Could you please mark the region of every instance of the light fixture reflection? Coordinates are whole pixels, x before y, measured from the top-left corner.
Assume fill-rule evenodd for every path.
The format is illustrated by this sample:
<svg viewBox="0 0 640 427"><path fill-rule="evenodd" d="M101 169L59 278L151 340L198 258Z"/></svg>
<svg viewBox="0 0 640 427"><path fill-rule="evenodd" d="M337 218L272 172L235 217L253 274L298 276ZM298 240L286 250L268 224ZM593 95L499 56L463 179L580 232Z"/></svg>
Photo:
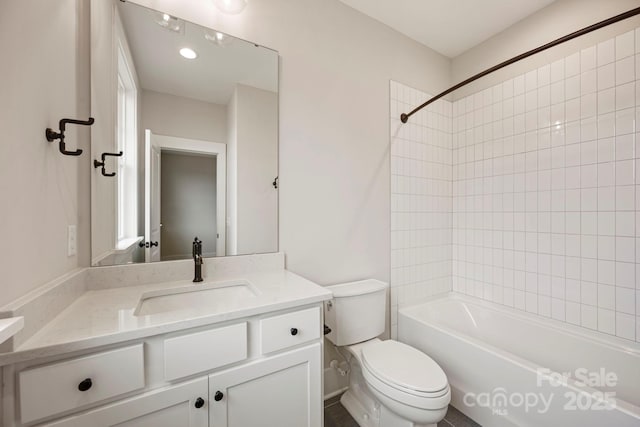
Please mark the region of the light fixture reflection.
<svg viewBox="0 0 640 427"><path fill-rule="evenodd" d="M245 8L247 4L247 0L213 0L213 2L218 9L223 12L229 14L237 14L241 12Z"/></svg>
<svg viewBox="0 0 640 427"><path fill-rule="evenodd" d="M205 31L205 36L204 34L205 39L219 46L225 46L229 44L233 41L233 37L227 35L223 33L216 31Z"/></svg>
<svg viewBox="0 0 640 427"><path fill-rule="evenodd" d="M172 16L168 14L159 12L154 12L154 21L159 25L164 28L177 33L181 32L183 25L183 21L178 18Z"/></svg>
<svg viewBox="0 0 640 427"><path fill-rule="evenodd" d="M180 52L180 55L187 59L191 59L189 60L195 59L199 56L197 54L193 49L187 48L186 47L181 49L180 48L179 54Z"/></svg>

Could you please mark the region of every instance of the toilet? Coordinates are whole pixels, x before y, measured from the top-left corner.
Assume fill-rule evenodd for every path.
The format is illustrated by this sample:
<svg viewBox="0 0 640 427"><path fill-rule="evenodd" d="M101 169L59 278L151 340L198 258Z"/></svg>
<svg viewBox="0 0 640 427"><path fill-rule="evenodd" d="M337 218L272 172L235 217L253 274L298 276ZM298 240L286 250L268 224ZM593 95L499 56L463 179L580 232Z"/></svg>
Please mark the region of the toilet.
<svg viewBox="0 0 640 427"><path fill-rule="evenodd" d="M444 418L451 398L451 392L445 373L428 355L406 344L393 340L382 340L375 338L384 332L387 284L377 280L364 280L327 287L333 292L333 299L324 303L325 322L331 330L326 336L349 362L350 376L348 390L341 396L341 403L361 427L433 427Z"/></svg>

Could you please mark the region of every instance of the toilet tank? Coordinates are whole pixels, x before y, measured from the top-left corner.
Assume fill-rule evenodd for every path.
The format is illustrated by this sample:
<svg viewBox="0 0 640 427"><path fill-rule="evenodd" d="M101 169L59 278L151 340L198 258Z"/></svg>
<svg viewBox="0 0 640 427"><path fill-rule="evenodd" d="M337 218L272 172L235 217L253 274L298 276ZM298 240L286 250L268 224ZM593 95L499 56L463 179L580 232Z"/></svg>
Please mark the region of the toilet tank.
<svg viewBox="0 0 640 427"><path fill-rule="evenodd" d="M325 336L337 346L345 346L372 339L383 333L385 329L385 318L387 283L372 279L335 285L326 287L333 292L333 299L324 304L325 322L332 331Z"/></svg>

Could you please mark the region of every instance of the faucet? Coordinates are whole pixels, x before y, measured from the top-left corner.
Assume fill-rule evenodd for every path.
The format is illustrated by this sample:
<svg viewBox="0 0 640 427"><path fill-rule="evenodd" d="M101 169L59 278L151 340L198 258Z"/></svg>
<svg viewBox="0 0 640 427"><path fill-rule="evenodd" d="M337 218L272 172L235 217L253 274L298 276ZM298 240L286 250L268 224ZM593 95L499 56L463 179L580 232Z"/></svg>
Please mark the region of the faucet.
<svg viewBox="0 0 640 427"><path fill-rule="evenodd" d="M192 245L192 252L194 260L195 266L195 272L193 282L197 283L203 281L202 274L202 266L203 262L202 253L202 242L196 236Z"/></svg>

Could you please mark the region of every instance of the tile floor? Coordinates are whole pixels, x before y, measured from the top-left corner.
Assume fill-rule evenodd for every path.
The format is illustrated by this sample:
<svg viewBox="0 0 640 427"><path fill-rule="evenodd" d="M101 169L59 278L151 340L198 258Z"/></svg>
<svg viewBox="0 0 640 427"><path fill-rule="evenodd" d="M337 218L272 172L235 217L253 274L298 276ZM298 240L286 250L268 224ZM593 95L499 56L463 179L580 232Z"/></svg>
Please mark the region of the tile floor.
<svg viewBox="0 0 640 427"><path fill-rule="evenodd" d="M340 395L324 401L324 414L325 416L324 427L359 427L356 422L342 405L339 400ZM438 423L438 427L481 427L480 425L469 418L456 409L450 406L445 419Z"/></svg>

